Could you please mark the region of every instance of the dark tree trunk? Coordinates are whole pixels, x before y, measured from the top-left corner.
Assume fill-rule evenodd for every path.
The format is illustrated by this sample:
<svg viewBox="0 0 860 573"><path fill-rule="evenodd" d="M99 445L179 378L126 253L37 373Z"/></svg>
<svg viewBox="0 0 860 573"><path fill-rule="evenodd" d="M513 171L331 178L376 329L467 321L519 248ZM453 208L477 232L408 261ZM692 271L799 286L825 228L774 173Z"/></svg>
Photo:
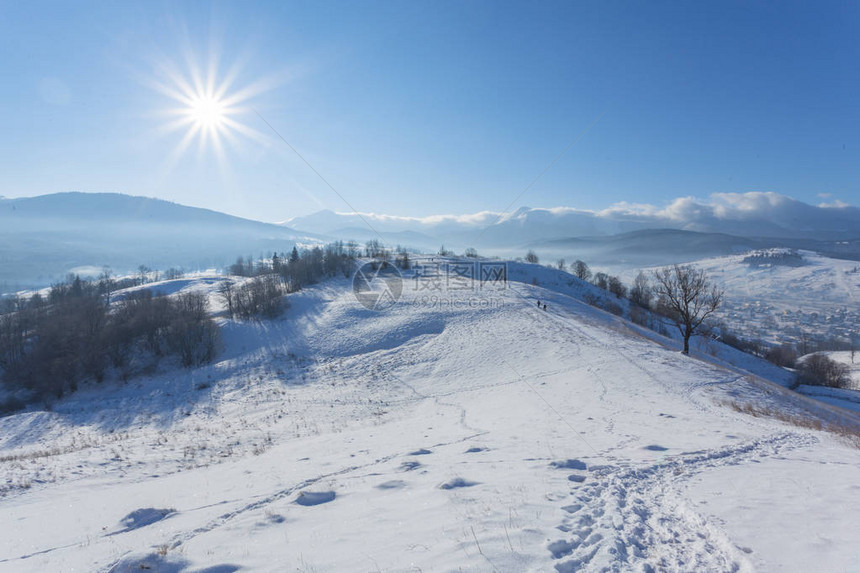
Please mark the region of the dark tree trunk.
<svg viewBox="0 0 860 573"><path fill-rule="evenodd" d="M688 356L689 352L689 341L691 337L692 333L692 329L690 325L686 325L684 332L683 349L682 353Z"/></svg>

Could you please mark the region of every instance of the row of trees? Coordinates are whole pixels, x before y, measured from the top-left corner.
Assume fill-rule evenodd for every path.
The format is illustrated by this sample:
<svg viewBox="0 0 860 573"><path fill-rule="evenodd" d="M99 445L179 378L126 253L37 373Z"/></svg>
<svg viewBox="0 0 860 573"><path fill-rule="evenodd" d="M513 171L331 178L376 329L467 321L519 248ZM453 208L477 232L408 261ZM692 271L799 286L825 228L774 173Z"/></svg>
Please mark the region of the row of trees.
<svg viewBox="0 0 860 573"><path fill-rule="evenodd" d="M269 275L280 276L289 292L297 291L304 285L311 284L326 276L332 276L340 272L347 276L352 268L352 261L361 255L361 249L353 242L346 243L339 241L322 247L316 246L302 250L295 246L290 253L274 253L268 257L261 257L255 261L252 257L240 257L226 269L232 276L255 277Z"/></svg>
<svg viewBox="0 0 860 573"><path fill-rule="evenodd" d="M743 263L753 267L770 266L785 266L796 267L803 266L806 262L803 257L798 251L793 249L789 250L775 249L770 250L755 251L744 257Z"/></svg>
<svg viewBox="0 0 860 573"><path fill-rule="evenodd" d="M176 355L184 366L195 366L211 361L218 350L218 329L209 316L206 295L196 293L180 294L174 297L156 297L148 290L136 292L111 305L104 280L90 281L75 277L52 287L47 297L36 294L28 299L14 298L5 300L0 317L0 373L7 388L28 390L37 398L58 397L76 388L80 382L89 379L101 381L109 368L114 367L126 377L139 369L153 367L163 356Z"/></svg>
<svg viewBox="0 0 860 573"><path fill-rule="evenodd" d="M261 257L255 261L250 257L240 257L227 269L230 275L253 278L240 284L227 280L220 285L219 292L225 303L230 317L247 318L256 317L273 318L280 315L286 307L285 294L298 291L303 287L338 274L348 277L354 267L355 261L364 252L365 256L380 258L387 261L391 259L391 251L387 249L377 240L367 241L363 251L356 243L338 241L322 247L318 246L302 249L294 246L290 253L274 253L268 258ZM397 265L409 269L410 262L406 250L398 248L395 252Z"/></svg>

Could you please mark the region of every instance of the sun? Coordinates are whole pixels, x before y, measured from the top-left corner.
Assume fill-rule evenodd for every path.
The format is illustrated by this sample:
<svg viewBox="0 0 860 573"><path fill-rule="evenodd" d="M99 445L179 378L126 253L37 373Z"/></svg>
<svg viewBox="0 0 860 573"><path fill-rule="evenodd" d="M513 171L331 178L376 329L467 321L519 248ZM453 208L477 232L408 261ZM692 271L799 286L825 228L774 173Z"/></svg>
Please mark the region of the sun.
<svg viewBox="0 0 860 573"><path fill-rule="evenodd" d="M234 65L222 75L217 55L210 54L208 64L202 67L191 54L187 53L184 58L184 65L165 60L156 64L155 74L145 80L149 86L169 99L171 105L157 114L168 119L157 130L165 135L179 132L181 136L169 158L169 163L174 164L195 142L201 156L213 150L220 164L225 161L225 145L237 147L244 139L266 144L268 140L265 135L250 126L244 121L253 116L252 99L269 90L279 83L277 78L264 78L240 87L236 85L242 74L239 65Z"/></svg>
<svg viewBox="0 0 860 573"><path fill-rule="evenodd" d="M219 128L224 126L228 111L223 101L211 96L203 96L192 99L189 103L188 114L192 121L200 128Z"/></svg>

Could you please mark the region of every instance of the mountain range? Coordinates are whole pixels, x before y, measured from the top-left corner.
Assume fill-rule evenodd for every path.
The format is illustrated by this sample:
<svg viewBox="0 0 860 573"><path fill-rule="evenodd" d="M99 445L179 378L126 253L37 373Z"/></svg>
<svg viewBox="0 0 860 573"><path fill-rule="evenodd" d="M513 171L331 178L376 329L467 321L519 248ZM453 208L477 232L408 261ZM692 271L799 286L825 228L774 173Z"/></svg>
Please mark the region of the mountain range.
<svg viewBox="0 0 860 573"><path fill-rule="evenodd" d="M71 192L16 199L0 198L0 293L47 285L71 272L94 273L106 265L119 273L134 271L140 265L161 269L173 266L196 270L226 266L238 256L253 256L290 250L294 245L311 245L339 239L363 241L381 238L388 246L400 245L420 251L435 252L442 245L459 252L473 246L483 254L516 257L533 248L543 258L581 258L596 266L664 264L770 247L789 247L807 249L842 258L860 258L860 208L838 203L814 206L774 193L718 194L706 201L682 197L663 208L646 205L617 204L599 212L564 207L546 208L522 207L511 213L481 212L472 214L411 217L365 213L339 213L327 210L275 224L245 219L207 209L185 206L163 200L112 193L83 193Z"/></svg>
<svg viewBox="0 0 860 573"><path fill-rule="evenodd" d="M407 217L366 213L338 213L328 210L288 220L283 224L291 228L333 235L360 234L364 236L412 232L425 239L472 243L476 247L513 247L532 242L588 236L605 236L648 229L672 229L706 233L718 233L747 237L840 241L860 238L860 208L836 202L831 204L811 205L773 192L752 192L739 194L714 194L707 201L688 197L678 198L662 209L651 205L620 203L598 212L567 207L539 208L522 207L511 213L482 212L465 215L440 215L424 217Z"/></svg>
<svg viewBox="0 0 860 573"><path fill-rule="evenodd" d="M287 251L297 244L321 242L319 237L282 226L245 219L210 210L185 206L162 200L111 193L83 193L71 192L16 199L0 199L0 293L47 285L71 272L91 274L108 265L118 274L133 271L141 265L156 269L179 267L190 269L218 268L230 263L240 255L258 256L275 250Z"/></svg>

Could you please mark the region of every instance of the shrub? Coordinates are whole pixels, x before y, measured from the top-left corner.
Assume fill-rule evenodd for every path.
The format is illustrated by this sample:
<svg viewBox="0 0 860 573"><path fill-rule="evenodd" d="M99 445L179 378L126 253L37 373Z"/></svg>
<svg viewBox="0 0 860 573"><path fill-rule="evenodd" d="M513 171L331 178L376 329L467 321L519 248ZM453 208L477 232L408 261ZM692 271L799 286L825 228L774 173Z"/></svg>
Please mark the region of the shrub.
<svg viewBox="0 0 860 573"><path fill-rule="evenodd" d="M831 387L836 388L850 388L850 372L848 366L835 361L822 354L813 354L805 358L798 366L798 373L800 381L805 384Z"/></svg>
<svg viewBox="0 0 860 573"><path fill-rule="evenodd" d="M178 355L183 366L188 367L194 367L211 362L216 356L220 339L218 327L208 316L203 320L197 321L190 317L179 317L172 322L168 331L167 338L169 349Z"/></svg>
<svg viewBox="0 0 860 573"><path fill-rule="evenodd" d="M627 289L619 277L615 276L610 276L608 280L608 290L612 293L619 297L624 298L627 296Z"/></svg>
<svg viewBox="0 0 860 573"><path fill-rule="evenodd" d="M623 308L618 304L613 301L606 301L605 306L604 304L603 309L617 316L623 316Z"/></svg>
<svg viewBox="0 0 860 573"><path fill-rule="evenodd" d="M630 311L630 320L636 324L647 328L651 328L651 322L652 324L651 316L646 310L638 306L631 306Z"/></svg>
<svg viewBox="0 0 860 573"><path fill-rule="evenodd" d="M635 305L646 309L650 307L652 296L652 291L647 276L644 272L640 271L635 279L632 287L630 290L630 300Z"/></svg>
<svg viewBox="0 0 860 573"><path fill-rule="evenodd" d="M722 328L719 338L721 342L742 352L758 356L763 356L766 352L764 343L760 340L745 340Z"/></svg>
<svg viewBox="0 0 860 573"><path fill-rule="evenodd" d="M598 308L611 313L617 316L623 316L623 310L622 306L615 302L610 300L605 300L599 297L597 297L587 292L583 297L584 302L585 302L591 306Z"/></svg>
<svg viewBox="0 0 860 573"><path fill-rule="evenodd" d="M109 365L122 369L124 379L140 365L154 369L162 355L177 354L184 366L198 365L213 359L217 350L218 331L208 312L206 296L197 293L181 294L175 297L156 297L148 290L133 293L111 306L100 284L75 278L53 286L47 301L40 297L18 302L14 308L7 307L0 317L0 368L3 382L12 390L26 390L37 400L61 396L68 391L74 391L80 382L86 380L102 381Z"/></svg>
<svg viewBox="0 0 860 573"><path fill-rule="evenodd" d="M237 316L241 318L250 318L255 317L274 318L280 315L286 307L286 302L284 298L286 291L282 282L277 276L270 274L256 277L242 285L236 286L226 280L218 291L225 300L231 316Z"/></svg>
<svg viewBox="0 0 860 573"><path fill-rule="evenodd" d="M766 351L765 358L772 363L782 367L794 367L797 359L797 353L795 348L792 344L784 343L778 346L772 347Z"/></svg>

